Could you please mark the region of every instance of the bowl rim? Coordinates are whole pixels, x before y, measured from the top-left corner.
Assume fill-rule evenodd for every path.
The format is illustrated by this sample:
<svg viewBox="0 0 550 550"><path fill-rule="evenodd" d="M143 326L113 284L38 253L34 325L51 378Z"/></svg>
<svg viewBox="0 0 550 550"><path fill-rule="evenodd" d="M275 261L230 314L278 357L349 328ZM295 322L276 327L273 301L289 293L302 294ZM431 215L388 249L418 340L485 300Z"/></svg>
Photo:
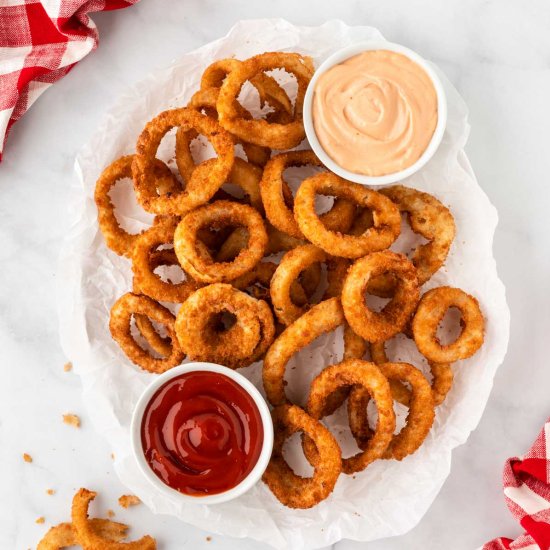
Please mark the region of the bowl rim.
<svg viewBox="0 0 550 550"><path fill-rule="evenodd" d="M266 469L271 456L273 445L273 425L269 408L265 400L254 384L241 374L227 367L213 363L205 362L191 362L173 368L157 376L143 391L134 408L131 424L131 445L133 454L142 473L156 490L172 500L177 499L186 503L205 505L216 504L229 501L237 498L246 492L258 482ZM261 417L264 435L261 452L254 467L244 479L236 486L226 491L220 493L198 497L184 494L164 483L154 472L146 461L141 442L141 428L144 412L151 399L158 389L169 381L183 374L201 371L217 373L226 376L241 386L251 397L258 408Z"/></svg>
<svg viewBox="0 0 550 550"><path fill-rule="evenodd" d="M303 106L303 119L306 136L313 151L326 167L339 176L350 181L364 185L379 186L394 183L410 176L418 171L433 157L443 138L447 121L447 103L446 96L442 82L430 64L416 52L402 45L387 41L377 40L375 41L361 41L345 47L338 50L325 59L316 70L306 90ZM374 50L387 50L405 55L425 70L432 82L436 91L438 108L438 120L430 142L418 160L410 166L400 171L380 176L371 176L355 173L345 169L335 162L326 152L318 140L314 127L312 111L314 91L317 81L321 75L334 66L350 58L363 52Z"/></svg>

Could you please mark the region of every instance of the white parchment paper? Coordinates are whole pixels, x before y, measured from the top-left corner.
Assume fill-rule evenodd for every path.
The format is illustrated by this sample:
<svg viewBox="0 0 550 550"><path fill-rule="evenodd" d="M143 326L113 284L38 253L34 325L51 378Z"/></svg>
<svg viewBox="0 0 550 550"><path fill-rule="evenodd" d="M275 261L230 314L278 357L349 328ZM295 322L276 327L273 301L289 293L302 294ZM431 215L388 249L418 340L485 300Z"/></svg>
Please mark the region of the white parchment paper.
<svg viewBox="0 0 550 550"><path fill-rule="evenodd" d="M202 70L215 59L233 56L243 58L266 51L298 51L313 57L317 65L335 50L361 40L384 39L376 29L369 27L350 27L339 21L330 21L319 27L298 27L279 19L244 21L234 26L227 36L181 57L172 66L151 75L130 89L111 110L77 160L75 184L69 205L75 222L67 238L59 269L59 305L62 346L82 379L85 403L96 429L108 439L116 456L115 469L123 483L155 513L171 514L188 523L219 534L253 538L279 548L317 548L345 538L366 541L402 534L415 526L429 508L450 470L452 449L464 442L478 423L490 392L496 370L505 356L509 334L509 315L503 283L498 278L492 248L498 214L478 184L463 150L468 134L467 108L455 89L440 72L447 95L449 108L447 130L437 153L423 170L404 183L433 193L452 209L458 233L445 266L424 288L447 284L460 287L477 296L487 320L485 346L471 359L454 365L456 380L444 404L438 408L435 425L420 451L402 461L378 461L354 478L341 476L331 497L311 510L291 510L282 506L261 483L236 501L215 506L187 505L157 494L141 474L131 454L129 426L134 405L152 376L131 364L108 333L109 308L119 296L131 289L131 269L128 261L107 250L98 228L93 197L95 182L103 168L119 156L134 152L136 138L147 121L165 109L184 105L197 88ZM342 355L341 335L337 332L315 342L294 359L288 369L290 396L301 402L313 375ZM137 228L150 219L131 200L117 197L126 226ZM393 359L408 360L424 368L412 343L399 338L388 350ZM242 371L260 386L260 364ZM345 417L337 412L329 422L331 427L345 426ZM412 236L405 234L392 249L405 250ZM290 447L291 462L302 468L297 447ZM344 452L353 447L343 438ZM394 355L393 345L399 345L400 355Z"/></svg>

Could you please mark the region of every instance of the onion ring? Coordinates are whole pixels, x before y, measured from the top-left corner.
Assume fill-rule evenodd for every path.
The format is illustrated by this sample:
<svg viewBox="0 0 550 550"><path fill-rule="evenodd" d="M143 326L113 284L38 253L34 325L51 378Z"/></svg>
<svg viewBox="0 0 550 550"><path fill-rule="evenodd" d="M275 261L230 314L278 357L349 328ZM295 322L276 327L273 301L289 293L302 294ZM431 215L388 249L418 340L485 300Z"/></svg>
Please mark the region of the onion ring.
<svg viewBox="0 0 550 550"><path fill-rule="evenodd" d="M395 203L401 212L405 212L411 229L429 241L428 243L419 245L411 255L411 261L416 268L420 287L430 279L433 274L440 269L446 259L455 236L456 229L453 217L448 208L430 194L400 185L396 185L379 191ZM390 297L396 282L386 275L377 277L369 285L369 291L379 296Z"/></svg>
<svg viewBox="0 0 550 550"><path fill-rule="evenodd" d="M333 489L341 471L341 451L336 441L328 429L295 405L281 405L273 410L272 415L274 426L274 443L272 457L262 478L274 495L283 505L293 508L311 508L329 496ZM314 472L312 478L304 478L294 473L283 457L283 445L286 439L298 431L302 431L310 437L319 457L318 465L314 465Z"/></svg>
<svg viewBox="0 0 550 550"><path fill-rule="evenodd" d="M289 149L298 145L305 137L302 114L305 91L313 73L309 65L304 62L304 58L298 54L275 52L269 52L248 59L237 66L227 75L220 89L217 105L220 123L226 130L247 142L274 149ZM235 105L236 99L244 83L251 80L260 73L276 69L283 69L295 76L298 82L298 90L293 113L293 120L285 124L272 122L262 119L247 120L239 116Z"/></svg>
<svg viewBox="0 0 550 550"><path fill-rule="evenodd" d="M111 309L109 328L113 338L131 361L145 370L156 373L161 373L181 363L185 356L180 347L175 331L175 319L170 311L147 296L138 295L131 293L127 293L117 300ZM154 358L137 343L131 333L131 317L136 314L145 315L154 321L164 325L172 344L170 356L161 358Z"/></svg>
<svg viewBox="0 0 550 550"><path fill-rule="evenodd" d="M363 447L361 452L351 457L342 459L342 472L349 474L361 471L375 460L383 456L392 440L396 425L395 414L393 408L393 401L388 380L374 363L353 359L349 359L326 368L312 381L306 410L315 419L319 420L325 415L325 402L326 398L342 387L359 387L375 400L378 413L377 425L374 433ZM309 438L303 437L304 452L314 466L320 458L316 454Z"/></svg>
<svg viewBox="0 0 550 550"><path fill-rule="evenodd" d="M201 89L214 88L220 88L228 74L242 63L240 60L233 58L226 58L217 60L210 64L204 71L201 77L200 87Z"/></svg>
<svg viewBox="0 0 550 550"><path fill-rule="evenodd" d="M146 315L134 314L134 319L136 326L140 333L154 351L158 353L162 356L166 356L170 355L172 346L170 337L164 337L160 335L150 319ZM149 266L150 271L153 272L158 266L180 266L173 250L169 249L154 250L150 255ZM134 285L133 293L140 294L139 289Z"/></svg>
<svg viewBox="0 0 550 550"><path fill-rule="evenodd" d="M431 386L435 406L440 405L445 399L452 386L453 378L453 372L450 363L436 363L428 361L432 376L432 381ZM411 395L410 390L405 386L399 382L392 380L390 383L394 399L405 406L409 406ZM385 349L386 342L370 344L370 351L373 361L378 365L390 362Z"/></svg>
<svg viewBox="0 0 550 550"><path fill-rule="evenodd" d="M349 359L364 359L365 355L370 348L368 343L354 332L349 325L345 321L343 333L344 346L343 361ZM329 416L343 404L349 394L351 387L343 386L325 398L325 408L321 417ZM391 389L391 381L390 386Z"/></svg>
<svg viewBox="0 0 550 550"><path fill-rule="evenodd" d="M134 274L133 285L134 291L148 296L159 301L180 303L186 300L188 296L200 286L196 281L186 280L176 284L164 281L153 271L158 265L151 265L151 257L157 247L174 242L175 221L168 221L153 227L139 237L134 246L132 257L132 269Z"/></svg>
<svg viewBox="0 0 550 550"><path fill-rule="evenodd" d="M96 183L94 198L98 211L98 223L106 244L109 248L119 255L131 256L131 250L140 234L130 234L121 228L114 213L114 206L109 196L109 191L119 180L132 177L132 170L133 154L119 158L109 165L102 173ZM175 192L179 187L179 183L166 164L156 158L153 168L157 189L160 194Z"/></svg>
<svg viewBox="0 0 550 550"><path fill-rule="evenodd" d="M198 135L195 130L186 130L181 128L177 131L176 138L176 161L181 174L185 180L189 179L195 167L195 163L191 151L191 143ZM216 108L217 99L219 94L219 89L215 88L206 88L200 90L193 95L187 107L205 114L211 118L217 120L218 116ZM260 166L264 166L269 159L272 151L268 148L247 143L235 137L236 143L240 143L246 155L248 162ZM240 116L244 118L251 119L252 115L244 108L239 103L236 107Z"/></svg>
<svg viewBox="0 0 550 550"><path fill-rule="evenodd" d="M156 541L151 536L147 535L136 541L126 543L113 541L104 538L94 531L91 521L88 518L88 511L89 503L96 497L96 493L82 488L76 494L73 499L72 508L72 523L77 539L84 549L104 550L156 550Z"/></svg>
<svg viewBox="0 0 550 550"><path fill-rule="evenodd" d="M38 543L37 550L59 550L80 544L77 540L75 532L71 523L62 523L49 529L43 539ZM124 524L115 522L105 519L94 518L89 520L90 528L98 537L111 541L117 542L121 541L125 538L129 527Z"/></svg>
<svg viewBox="0 0 550 550"><path fill-rule="evenodd" d="M242 275L254 267L262 258L267 246L268 238L263 220L259 213L252 207L228 201L216 201L216 202L200 207L184 216L176 229L174 236L174 249L182 267L195 279L202 282L225 282L230 281ZM249 235L247 246L230 262L216 262L205 248L198 247L197 231L206 226L222 227L231 224L246 227Z"/></svg>
<svg viewBox="0 0 550 550"><path fill-rule="evenodd" d="M219 95L219 90L228 74L242 63L238 60L230 58L213 62L204 72L201 79L201 88L191 99L190 106L199 110L204 109L208 115L218 119L216 103ZM261 109L268 103L274 110L265 117L269 122L285 122L291 120L293 111L292 103L286 92L277 82L274 78L264 73L259 73L250 80L258 92ZM249 162L263 167L269 159L271 152L270 148L256 145L239 139L235 136L236 141L241 144ZM252 119L250 112L235 99L234 106L238 116L247 119Z"/></svg>
<svg viewBox="0 0 550 550"><path fill-rule="evenodd" d="M266 302L255 299L227 284L216 283L198 290L181 306L176 319L175 329L182 347L191 359L219 363L234 369L250 365L261 358L274 338L274 325L273 316ZM235 324L224 332L217 331L213 323L217 315L227 312L235 316Z"/></svg>
<svg viewBox="0 0 550 550"><path fill-rule="evenodd" d="M394 253L387 251L373 253L356 261L349 270L343 286L341 299L347 321L356 333L369 342L380 342L390 338L402 330L414 311L419 299L418 283L414 266L403 255ZM364 299L364 293L371 278L386 272L392 272L398 281L394 296L388 304L379 312L371 311L367 306Z"/></svg>
<svg viewBox="0 0 550 550"><path fill-rule="evenodd" d="M333 330L344 323L345 319L339 298L332 298L317 304L285 329L272 344L265 356L263 366L263 384L267 399L274 407L288 401L284 391L285 384L284 380L285 368L291 357L322 334Z"/></svg>
<svg viewBox="0 0 550 550"><path fill-rule="evenodd" d="M238 278L231 281L232 286L243 291L250 289L250 293L254 298L269 301L271 300L269 288L274 273L277 268L276 264L272 262L260 262L251 270ZM304 271L304 276L302 281L294 281L290 289L290 295L293 302L297 304L303 305L307 303L309 297L315 290L320 279L320 269L310 269ZM315 265L311 267L319 267Z"/></svg>
<svg viewBox="0 0 550 550"><path fill-rule="evenodd" d="M192 109L181 108L162 112L147 124L138 139L136 147L137 152L132 165L134 186L138 200L145 210L158 214L181 215L207 202L227 179L232 168L234 160L234 143L232 137L214 120ZM211 143L218 156L198 165L187 180L185 190L179 193L160 196L156 193L156 180L153 169L157 149L163 136L174 126L188 130L192 129L205 136Z"/></svg>
<svg viewBox="0 0 550 550"><path fill-rule="evenodd" d="M170 337L164 337L159 334L151 320L145 315L134 314L134 320L137 328L142 336L153 350L160 355L164 357L170 355L172 348Z"/></svg>
<svg viewBox="0 0 550 550"><path fill-rule="evenodd" d="M347 258L358 258L370 253L388 248L395 240L400 232L400 217L398 208L386 197L361 185L349 182L329 172L313 176L304 180L297 191L294 207L294 215L300 229L306 238L333 256L339 256ZM338 231L332 231L325 226L315 211L315 194L323 194L350 200L360 206L372 210L374 225L361 235L345 235Z"/></svg>
<svg viewBox="0 0 550 550"><path fill-rule="evenodd" d="M257 317L255 303L250 301L248 296L226 284L217 284L207 286L192 296L181 307L176 320L176 332L181 345L188 355L193 359L201 359L205 357L217 357L217 362L224 363L234 360L241 360L252 354L257 345L260 338L260 324ZM225 330L220 330L216 323L222 313L228 313L235 316L235 323Z"/></svg>
<svg viewBox="0 0 550 550"><path fill-rule="evenodd" d="M292 299L292 292L293 285L298 281L299 275L312 266L328 260L328 256L324 251L313 245L302 245L286 253L281 260L271 280L270 291L271 298L275 313L281 323L288 325L292 323L307 311L309 304L297 305Z"/></svg>
<svg viewBox="0 0 550 550"><path fill-rule="evenodd" d="M433 423L435 416L433 399L430 384L421 372L413 366L407 363L386 363L378 366L383 375L390 380L409 383L412 389L406 424L398 434L394 435L382 458L400 460L416 451L424 441ZM366 410L371 395L361 387L355 386L350 393L348 401L348 407L350 427L360 449L369 447L370 441L370 431Z"/></svg>
<svg viewBox="0 0 550 550"><path fill-rule="evenodd" d="M479 307L478 300L460 289L445 286L432 289L422 296L412 323L412 328L415 342L420 352L430 361L441 363L449 363L471 357L480 348L484 341L484 318ZM462 332L453 343L446 345L441 344L437 337L437 329L447 310L452 307L460 309Z"/></svg>
<svg viewBox="0 0 550 550"><path fill-rule="evenodd" d="M260 100L260 105L263 109L266 103L270 105L274 108L277 114L285 113L291 116L293 112L292 103L286 92L277 82L273 77L261 72L250 79L251 84L255 87L258 92ZM214 88L220 88L228 74L240 65L241 61L231 58L216 61L206 68L201 79L201 89Z"/></svg>
<svg viewBox="0 0 550 550"><path fill-rule="evenodd" d="M305 150L282 153L272 157L265 167L260 185L261 195L267 217L274 227L298 239L303 239L304 235L295 220L293 212L287 205L285 190L289 188L283 177L283 173L286 168L310 165L324 168L324 166L312 151ZM350 200L337 199L330 211L320 216L323 225L329 230L345 232L351 227L355 214L355 206Z"/></svg>

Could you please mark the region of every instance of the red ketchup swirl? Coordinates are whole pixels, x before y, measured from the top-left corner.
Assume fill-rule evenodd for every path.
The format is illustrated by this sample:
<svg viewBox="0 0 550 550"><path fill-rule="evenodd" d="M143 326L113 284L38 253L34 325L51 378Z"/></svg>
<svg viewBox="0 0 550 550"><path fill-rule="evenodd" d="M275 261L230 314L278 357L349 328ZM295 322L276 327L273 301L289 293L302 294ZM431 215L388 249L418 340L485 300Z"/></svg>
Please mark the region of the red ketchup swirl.
<svg viewBox="0 0 550 550"><path fill-rule="evenodd" d="M196 371L180 375L165 383L154 395L145 410L141 428L141 440L146 460L153 471L164 483L184 494L200 497L224 492L236 486L251 472L258 460L263 445L263 428L260 413L252 397L237 383L223 374L205 371Z"/></svg>

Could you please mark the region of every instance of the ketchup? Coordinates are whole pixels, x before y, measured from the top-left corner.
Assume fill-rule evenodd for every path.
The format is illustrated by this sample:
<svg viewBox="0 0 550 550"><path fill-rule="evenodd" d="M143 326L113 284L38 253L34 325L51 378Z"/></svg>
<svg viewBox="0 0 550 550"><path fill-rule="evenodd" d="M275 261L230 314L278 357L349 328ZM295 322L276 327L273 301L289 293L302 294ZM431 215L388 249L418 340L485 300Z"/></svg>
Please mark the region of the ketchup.
<svg viewBox="0 0 550 550"><path fill-rule="evenodd" d="M239 484L253 469L261 452L264 434L260 413L252 397L237 383L223 374L205 371L196 371L180 375L165 383L154 395L145 410L141 427L141 441L146 460L153 471L164 483L182 493L198 497L225 492Z"/></svg>

